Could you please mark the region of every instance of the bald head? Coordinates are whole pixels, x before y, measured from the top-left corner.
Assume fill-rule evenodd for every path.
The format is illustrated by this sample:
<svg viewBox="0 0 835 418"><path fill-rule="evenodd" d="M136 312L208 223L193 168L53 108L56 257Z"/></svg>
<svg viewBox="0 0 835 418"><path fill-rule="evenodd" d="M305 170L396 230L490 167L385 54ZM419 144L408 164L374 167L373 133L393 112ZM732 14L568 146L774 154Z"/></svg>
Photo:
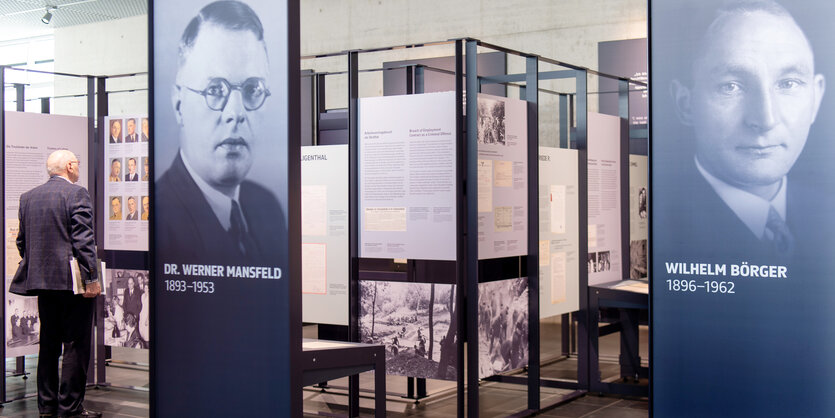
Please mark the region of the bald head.
<svg viewBox="0 0 835 418"><path fill-rule="evenodd" d="M67 167L69 163L76 161L76 156L71 152L67 150L58 150L49 155L47 162L47 171L50 176L57 175L67 175Z"/></svg>
<svg viewBox="0 0 835 418"><path fill-rule="evenodd" d="M70 150L59 150L53 152L47 159L47 170L50 177L57 175L64 177L74 183L78 180L79 170L77 157Z"/></svg>

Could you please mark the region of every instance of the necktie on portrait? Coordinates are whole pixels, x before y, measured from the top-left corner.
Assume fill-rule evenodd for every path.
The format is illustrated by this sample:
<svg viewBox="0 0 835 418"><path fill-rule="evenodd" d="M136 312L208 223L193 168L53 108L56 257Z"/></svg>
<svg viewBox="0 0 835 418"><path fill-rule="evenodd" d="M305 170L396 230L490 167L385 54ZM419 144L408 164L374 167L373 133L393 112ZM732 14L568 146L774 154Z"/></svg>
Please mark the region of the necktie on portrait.
<svg viewBox="0 0 835 418"><path fill-rule="evenodd" d="M232 206L230 216L230 233L232 234L232 238L237 242L239 247L244 255L251 256L255 254L255 244L248 232L243 220L242 212L238 203L236 200L232 200Z"/></svg>
<svg viewBox="0 0 835 418"><path fill-rule="evenodd" d="M794 239L786 223L773 206L770 206L767 220L766 227L771 233L771 241L778 255L790 257L794 248Z"/></svg>

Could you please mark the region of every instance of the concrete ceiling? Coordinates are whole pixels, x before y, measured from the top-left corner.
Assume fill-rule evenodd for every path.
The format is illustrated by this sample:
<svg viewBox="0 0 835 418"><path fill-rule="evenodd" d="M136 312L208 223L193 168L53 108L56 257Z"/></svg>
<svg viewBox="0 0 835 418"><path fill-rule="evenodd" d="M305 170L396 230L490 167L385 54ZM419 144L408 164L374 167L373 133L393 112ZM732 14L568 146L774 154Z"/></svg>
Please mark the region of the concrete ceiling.
<svg viewBox="0 0 835 418"><path fill-rule="evenodd" d="M148 10L148 0L0 0L0 41L25 38L47 34L58 28L88 24L103 21L147 14ZM48 25L43 23L41 19L44 15L48 6L56 7L52 12L53 17Z"/></svg>

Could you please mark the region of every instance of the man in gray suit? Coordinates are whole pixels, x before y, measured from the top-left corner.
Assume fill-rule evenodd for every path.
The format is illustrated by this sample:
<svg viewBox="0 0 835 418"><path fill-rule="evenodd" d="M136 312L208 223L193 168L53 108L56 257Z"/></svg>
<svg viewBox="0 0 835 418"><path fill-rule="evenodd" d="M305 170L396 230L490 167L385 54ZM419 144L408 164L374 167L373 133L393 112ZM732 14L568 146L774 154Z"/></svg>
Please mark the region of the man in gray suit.
<svg viewBox="0 0 835 418"><path fill-rule="evenodd" d="M50 178L47 182L23 194L20 199L18 247L22 260L9 289L11 293L27 296L37 296L41 322L40 345L38 369L38 405L41 416L101 416L101 414L84 409L82 405L85 393L88 367L90 359L91 333L95 298L101 291L96 272L96 260L91 199L86 189L74 184L79 179L79 161L71 151L60 150L52 153L47 160L47 168ZM71 256L77 259L80 271L86 285L84 295L74 295L70 261ZM58 372L58 361L63 345L65 349L60 382Z"/></svg>

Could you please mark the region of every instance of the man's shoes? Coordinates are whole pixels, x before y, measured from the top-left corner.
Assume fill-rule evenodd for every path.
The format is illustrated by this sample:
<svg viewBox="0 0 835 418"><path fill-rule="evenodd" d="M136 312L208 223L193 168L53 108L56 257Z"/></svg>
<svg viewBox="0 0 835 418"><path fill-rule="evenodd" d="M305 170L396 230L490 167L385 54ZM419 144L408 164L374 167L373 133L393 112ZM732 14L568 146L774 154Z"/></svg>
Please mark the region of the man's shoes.
<svg viewBox="0 0 835 418"><path fill-rule="evenodd" d="M102 417L102 413L85 409L82 410L82 411L78 413L73 415L69 415L69 417L88 417L97 418Z"/></svg>

